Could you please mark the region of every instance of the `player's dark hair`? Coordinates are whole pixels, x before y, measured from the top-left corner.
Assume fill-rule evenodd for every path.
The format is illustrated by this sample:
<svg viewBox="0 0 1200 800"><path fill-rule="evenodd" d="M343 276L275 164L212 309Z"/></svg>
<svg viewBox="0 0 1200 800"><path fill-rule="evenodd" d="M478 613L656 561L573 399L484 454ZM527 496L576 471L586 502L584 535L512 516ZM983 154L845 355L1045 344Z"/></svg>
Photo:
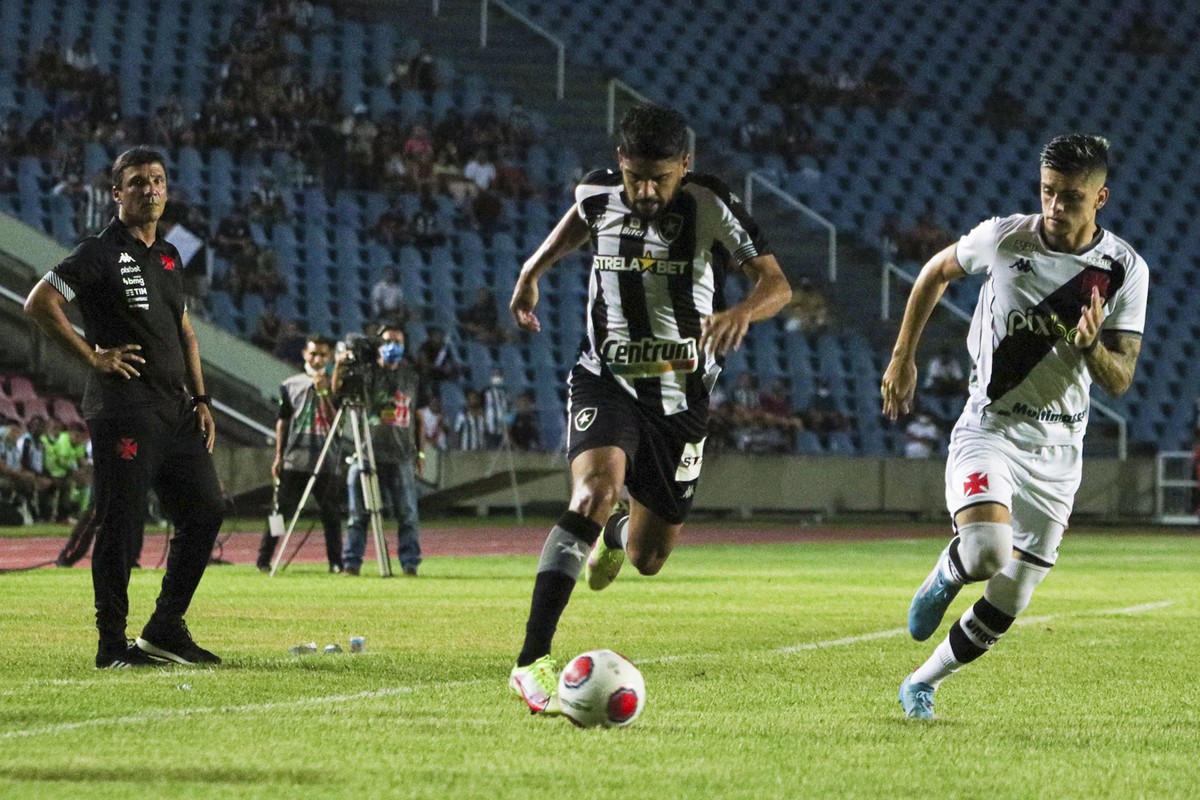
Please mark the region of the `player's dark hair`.
<svg viewBox="0 0 1200 800"><path fill-rule="evenodd" d="M306 338L306 343L321 346L327 346L332 348L336 346L336 341L328 335L321 333L310 333Z"/></svg>
<svg viewBox="0 0 1200 800"><path fill-rule="evenodd" d="M674 109L654 104L640 104L629 109L620 121L618 142L620 149L626 157L662 160L682 156L688 149L687 123L684 117Z"/></svg>
<svg viewBox="0 0 1200 800"><path fill-rule="evenodd" d="M1097 172L1105 175L1108 170L1108 157L1109 143L1107 139L1099 136L1083 134L1067 134L1056 137L1043 148L1040 160L1041 165L1062 173L1071 175Z"/></svg>
<svg viewBox="0 0 1200 800"><path fill-rule="evenodd" d="M156 163L165 168L165 159L161 153L149 147L139 146L125 151L119 155L113 163L111 173L111 179L113 187L120 187L123 173L126 168Z"/></svg>

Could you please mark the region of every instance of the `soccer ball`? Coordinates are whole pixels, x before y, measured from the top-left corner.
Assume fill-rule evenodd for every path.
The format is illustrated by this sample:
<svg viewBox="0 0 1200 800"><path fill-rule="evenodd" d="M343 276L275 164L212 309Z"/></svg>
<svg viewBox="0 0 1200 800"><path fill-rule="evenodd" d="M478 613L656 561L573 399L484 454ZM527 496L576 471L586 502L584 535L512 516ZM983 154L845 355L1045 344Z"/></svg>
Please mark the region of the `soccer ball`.
<svg viewBox="0 0 1200 800"><path fill-rule="evenodd" d="M622 727L631 724L640 714L645 702L645 688L643 676L634 664L623 656L609 649L587 651L571 660L560 674L558 692L562 711L572 722L581 727Z"/></svg>

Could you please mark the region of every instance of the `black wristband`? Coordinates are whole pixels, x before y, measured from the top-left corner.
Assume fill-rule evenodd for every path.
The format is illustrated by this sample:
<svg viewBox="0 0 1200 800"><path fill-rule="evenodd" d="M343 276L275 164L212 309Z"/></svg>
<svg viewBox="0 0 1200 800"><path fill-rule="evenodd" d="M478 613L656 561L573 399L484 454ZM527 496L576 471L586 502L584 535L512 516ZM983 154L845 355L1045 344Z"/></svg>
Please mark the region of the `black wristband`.
<svg viewBox="0 0 1200 800"><path fill-rule="evenodd" d="M1080 355L1087 355L1094 351L1100 343L1099 336L1096 336L1090 344L1084 347L1079 349Z"/></svg>
<svg viewBox="0 0 1200 800"><path fill-rule="evenodd" d="M211 409L211 397L207 394L199 394L191 396L191 402L194 409L201 404L208 405Z"/></svg>

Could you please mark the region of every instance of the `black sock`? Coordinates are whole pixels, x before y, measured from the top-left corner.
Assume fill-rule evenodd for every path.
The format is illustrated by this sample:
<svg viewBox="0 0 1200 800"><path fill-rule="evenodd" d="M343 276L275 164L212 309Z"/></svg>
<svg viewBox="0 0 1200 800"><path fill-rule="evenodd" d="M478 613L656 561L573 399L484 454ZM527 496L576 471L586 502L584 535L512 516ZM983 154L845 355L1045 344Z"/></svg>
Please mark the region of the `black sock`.
<svg viewBox="0 0 1200 800"><path fill-rule="evenodd" d="M629 517L627 513L622 514L614 513L608 520L603 529L602 536L606 547L610 549L625 549L621 540L620 532L622 527L621 522Z"/></svg>
<svg viewBox="0 0 1200 800"><path fill-rule="evenodd" d="M567 511L559 520L549 539L543 554L543 565L536 577L523 647L517 659L517 666L525 666L550 652L552 640L562 613L568 603L582 565L582 560L577 560L579 567L572 567L574 574L565 573L568 562L554 558L554 539L562 540L567 536L580 541L584 552L594 544L600 533L600 525L577 512Z"/></svg>

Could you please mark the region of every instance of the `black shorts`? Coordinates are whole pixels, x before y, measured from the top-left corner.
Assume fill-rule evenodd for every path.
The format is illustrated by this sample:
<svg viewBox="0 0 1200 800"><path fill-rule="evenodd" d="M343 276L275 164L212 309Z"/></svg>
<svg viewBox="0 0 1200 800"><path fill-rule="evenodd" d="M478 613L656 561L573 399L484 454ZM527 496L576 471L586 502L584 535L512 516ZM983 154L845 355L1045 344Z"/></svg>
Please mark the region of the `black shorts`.
<svg viewBox="0 0 1200 800"><path fill-rule="evenodd" d="M708 405L667 416L646 407L606 375L597 376L577 364L569 378L568 429L568 458L573 461L583 451L614 445L624 450L627 460L625 483L632 497L670 523L681 524L690 510L702 466L704 441L707 434Z"/></svg>

